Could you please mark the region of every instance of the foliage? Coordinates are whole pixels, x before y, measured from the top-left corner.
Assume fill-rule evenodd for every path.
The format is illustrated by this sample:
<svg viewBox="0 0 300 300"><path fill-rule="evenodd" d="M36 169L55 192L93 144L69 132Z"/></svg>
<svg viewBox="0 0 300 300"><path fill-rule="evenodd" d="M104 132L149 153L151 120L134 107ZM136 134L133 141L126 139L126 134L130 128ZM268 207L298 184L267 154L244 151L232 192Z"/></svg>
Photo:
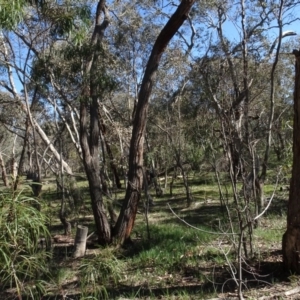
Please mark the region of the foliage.
<svg viewBox="0 0 300 300"><path fill-rule="evenodd" d="M41 238L48 239L49 235L47 227L47 219L44 214L37 210L34 206L38 205L38 200L24 196L21 192L15 195L3 193L0 199L0 278L0 285L2 289L10 287L16 288L19 298L22 293L33 294L43 293L46 282L45 281L48 275L48 271L47 262L50 254L42 249L39 241Z"/></svg>
<svg viewBox="0 0 300 300"><path fill-rule="evenodd" d="M26 1L22 0L13 1L1 0L0 3L0 28L12 29L14 27L22 20L24 11L24 7L26 3Z"/></svg>
<svg viewBox="0 0 300 300"><path fill-rule="evenodd" d="M81 289L83 296L88 294L90 298L92 294L95 298L99 297L102 299L109 299L109 297L106 290L106 286L110 284L117 284L123 274L125 265L122 261L117 259L114 255L112 249L107 248L102 250L100 254L98 254L94 257L85 259L82 260L79 267L79 279L81 283Z"/></svg>

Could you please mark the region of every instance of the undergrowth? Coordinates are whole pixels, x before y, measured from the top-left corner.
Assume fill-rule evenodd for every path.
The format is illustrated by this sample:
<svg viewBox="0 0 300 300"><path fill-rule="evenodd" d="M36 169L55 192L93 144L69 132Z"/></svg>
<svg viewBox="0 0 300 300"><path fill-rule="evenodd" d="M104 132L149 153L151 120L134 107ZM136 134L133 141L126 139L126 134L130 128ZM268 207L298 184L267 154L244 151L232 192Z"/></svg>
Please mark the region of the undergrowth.
<svg viewBox="0 0 300 300"><path fill-rule="evenodd" d="M12 288L19 297L26 296L32 299L39 299L40 295L59 298L67 294L77 299L152 299L203 299L214 296L219 293L234 291L235 287L232 277L232 271L236 266L236 250L232 242L232 237L226 233L230 227L226 215L226 210L221 209L218 197L218 190L214 183L204 184L194 177L191 188L195 199L191 207L187 208L180 181L174 187L172 198L168 193L158 199L153 195L155 205L149 209L149 232L146 226L145 218L141 204L132 236L133 243L125 248L102 248L95 245L88 246L85 258L73 260L70 246L53 245L54 249L60 246L57 256L53 250L46 252L39 243L41 238L45 240L49 237L49 225L52 237L63 232L58 216L60 200L50 184L42 194L40 199L35 199L21 192L17 194L5 193L1 194L0 229L0 286L2 290ZM271 273L270 282L279 282L272 270L279 265L263 262L269 257L273 257L276 250L280 248L280 243L285 224L285 203L284 194L279 192L267 214L261 221L259 227L253 231L255 260L245 262L245 269L253 268L264 271L255 266L267 266L267 271ZM93 219L91 215L90 200L85 190L81 187L84 197L80 207L80 213L74 214L74 219L70 218L71 222L84 224L90 228L90 232L94 230ZM233 210L231 210L233 226L237 226ZM250 290L253 278L250 276L247 286ZM117 196L121 199L124 191L120 190ZM227 206L231 209L230 194ZM41 207L41 212L36 208Z"/></svg>

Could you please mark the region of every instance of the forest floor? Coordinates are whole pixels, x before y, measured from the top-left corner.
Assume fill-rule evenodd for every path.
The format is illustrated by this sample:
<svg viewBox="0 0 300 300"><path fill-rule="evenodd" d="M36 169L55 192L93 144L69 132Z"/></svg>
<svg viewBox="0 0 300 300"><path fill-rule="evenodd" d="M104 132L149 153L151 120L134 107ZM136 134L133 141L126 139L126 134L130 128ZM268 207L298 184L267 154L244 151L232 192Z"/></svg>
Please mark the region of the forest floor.
<svg viewBox="0 0 300 300"><path fill-rule="evenodd" d="M238 299L239 267L237 256L238 235L232 234L232 227L235 233L238 227L236 214L228 198L228 209L221 209L218 188L214 182L204 182L197 177L189 180L194 200L190 207L186 206L184 187L179 178L174 186L172 197L167 189L161 198L153 196L154 203L146 217L141 204L132 236L132 244L120 249L111 247L103 248L97 246L91 234L85 257L74 260L72 256L76 224L88 226L90 234L95 230L87 193L87 184L84 180L78 184L83 201L76 204L76 209L70 204L70 220L73 224L72 235L65 237L58 217L60 200L53 188L53 183L50 179L43 188L43 193L40 198L42 208L51 219L50 230L52 238L52 252L49 267L51 275L46 286L46 295L37 299L172 299L176 300L193 299ZM267 212L260 221L259 226L253 230L252 235L245 231L246 238L242 252L242 288L244 299L300 299L300 277L282 272L281 241L286 225L286 216L288 192L284 186L278 189ZM10 288L0 294L0 299L14 299L15 288ZM115 204L120 205L124 190L115 193ZM269 201L273 187L271 183L266 189L267 201ZM29 295L23 299L36 299Z"/></svg>

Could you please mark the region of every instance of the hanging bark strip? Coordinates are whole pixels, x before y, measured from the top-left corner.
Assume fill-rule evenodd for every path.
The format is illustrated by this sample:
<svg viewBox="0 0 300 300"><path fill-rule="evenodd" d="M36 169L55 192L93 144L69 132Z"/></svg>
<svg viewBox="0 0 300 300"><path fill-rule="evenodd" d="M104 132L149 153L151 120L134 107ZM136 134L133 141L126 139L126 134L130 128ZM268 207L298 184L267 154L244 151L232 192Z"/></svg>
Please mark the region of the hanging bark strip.
<svg viewBox="0 0 300 300"><path fill-rule="evenodd" d="M287 229L283 237L282 243L283 263L286 270L294 273L300 274L300 159L299 161L300 153L300 51L294 49L293 53L296 59L295 68L295 79L294 102L294 113L293 136L293 157L292 176L290 184L290 188L287 219Z"/></svg>
<svg viewBox="0 0 300 300"><path fill-rule="evenodd" d="M195 1L196 0L182 0L177 9L160 33L154 45L149 59L147 64L139 94L133 121L133 127L132 136L130 144L129 162L128 183L125 198L114 232L117 243L121 244L129 239L135 221L137 210L141 195L143 179L143 165L144 139L149 101L156 74L162 54L163 54L168 44L186 19L188 18L188 14Z"/></svg>

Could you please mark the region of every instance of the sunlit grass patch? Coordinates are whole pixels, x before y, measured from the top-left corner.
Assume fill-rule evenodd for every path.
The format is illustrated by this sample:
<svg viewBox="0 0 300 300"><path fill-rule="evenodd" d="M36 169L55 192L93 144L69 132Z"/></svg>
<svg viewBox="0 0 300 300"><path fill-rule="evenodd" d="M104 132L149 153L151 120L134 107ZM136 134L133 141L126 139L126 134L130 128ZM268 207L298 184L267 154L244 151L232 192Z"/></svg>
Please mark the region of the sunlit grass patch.
<svg viewBox="0 0 300 300"><path fill-rule="evenodd" d="M204 232L195 230L185 225L172 223L170 224L152 225L150 228L151 239L149 240L145 239L141 241L136 252L131 259L127 261L130 272L128 273L129 281L139 282L143 282L146 280L148 284L152 283L156 286L164 286L166 283L171 284L172 282L178 280L171 274L180 274L180 272L184 272L187 267L197 266L199 259L197 248L199 244L205 244L212 240L211 234Z"/></svg>

